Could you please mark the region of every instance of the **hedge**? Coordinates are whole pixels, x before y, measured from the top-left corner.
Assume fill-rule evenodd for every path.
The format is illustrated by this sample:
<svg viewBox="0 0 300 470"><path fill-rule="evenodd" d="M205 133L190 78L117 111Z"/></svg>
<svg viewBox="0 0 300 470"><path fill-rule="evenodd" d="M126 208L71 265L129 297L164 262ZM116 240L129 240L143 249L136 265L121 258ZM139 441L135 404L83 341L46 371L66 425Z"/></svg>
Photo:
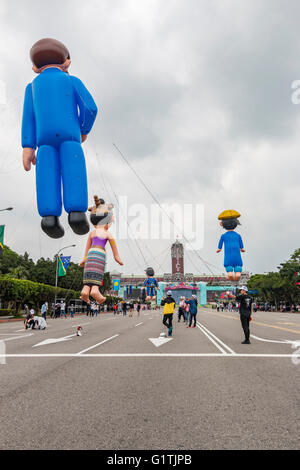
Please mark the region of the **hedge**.
<svg viewBox="0 0 300 470"><path fill-rule="evenodd" d="M16 315L16 311L13 309L0 309L0 316L12 316Z"/></svg>
<svg viewBox="0 0 300 470"><path fill-rule="evenodd" d="M37 307L46 301L50 304L55 298L55 293L57 298L64 298L68 301L70 298L74 299L79 298L80 292L76 291L48 285L25 280L7 278L4 276L0 276L0 295L1 301L5 303L12 302L18 312L22 308L24 304L33 305Z"/></svg>

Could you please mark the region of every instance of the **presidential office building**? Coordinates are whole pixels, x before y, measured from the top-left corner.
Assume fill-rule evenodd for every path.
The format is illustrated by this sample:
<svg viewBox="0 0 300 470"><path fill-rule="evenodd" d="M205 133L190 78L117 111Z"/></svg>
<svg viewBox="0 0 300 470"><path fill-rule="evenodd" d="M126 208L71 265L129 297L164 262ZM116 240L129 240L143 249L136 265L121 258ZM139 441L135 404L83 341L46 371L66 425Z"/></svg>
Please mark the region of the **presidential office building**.
<svg viewBox="0 0 300 470"><path fill-rule="evenodd" d="M160 288L157 292L157 303L160 304L161 298L165 295L167 290L171 290L174 298L178 302L180 296L188 297L194 294L198 297L199 303L203 305L220 297L223 292L235 290L237 285L246 285L250 277L248 272L243 272L239 283L227 281L227 274L214 275L196 274L184 272L184 245L177 239L171 246L171 273L155 274L157 280ZM120 280L120 285L118 295L123 298L136 300L142 298L142 288L146 278L145 274L139 275L134 275L122 274L116 271L112 271L111 274L112 281L116 280Z"/></svg>

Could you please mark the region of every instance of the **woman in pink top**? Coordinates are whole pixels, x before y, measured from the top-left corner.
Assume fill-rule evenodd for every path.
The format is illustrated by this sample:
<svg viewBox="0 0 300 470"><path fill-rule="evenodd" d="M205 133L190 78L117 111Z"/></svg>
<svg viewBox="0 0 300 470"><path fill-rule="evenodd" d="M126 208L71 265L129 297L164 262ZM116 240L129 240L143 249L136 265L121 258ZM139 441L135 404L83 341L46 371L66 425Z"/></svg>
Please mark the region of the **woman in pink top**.
<svg viewBox="0 0 300 470"><path fill-rule="evenodd" d="M89 235L86 246L84 258L80 264L81 267L84 267L83 282L84 286L82 290L80 299L88 303L90 294L100 305L102 303L107 299L100 293L99 288L103 283L103 279L106 261L106 255L105 246L108 240L109 242L115 259L120 265L124 265L119 256L115 240L114 240L112 235L108 230L113 220L113 215L112 211L113 205L111 204L106 205L104 200L94 196L95 206L89 208L88 210L91 212L90 219L95 228Z"/></svg>

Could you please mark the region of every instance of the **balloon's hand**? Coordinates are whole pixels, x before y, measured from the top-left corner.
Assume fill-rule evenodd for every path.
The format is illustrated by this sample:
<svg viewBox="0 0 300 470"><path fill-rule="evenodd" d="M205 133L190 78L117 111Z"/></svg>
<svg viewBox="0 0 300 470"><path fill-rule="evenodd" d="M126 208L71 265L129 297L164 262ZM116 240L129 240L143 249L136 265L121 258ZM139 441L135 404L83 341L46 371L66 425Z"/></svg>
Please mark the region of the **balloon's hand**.
<svg viewBox="0 0 300 470"><path fill-rule="evenodd" d="M79 265L80 267L84 267L86 260L82 260Z"/></svg>
<svg viewBox="0 0 300 470"><path fill-rule="evenodd" d="M31 167L31 164L35 165L36 163L35 149L31 148L24 148L23 151L23 164L24 168L26 171L30 171Z"/></svg>
<svg viewBox="0 0 300 470"><path fill-rule="evenodd" d="M244 252L245 252L245 249L242 249L239 251Z"/></svg>
<svg viewBox="0 0 300 470"><path fill-rule="evenodd" d="M87 137L87 133L86 135L81 135L81 141L82 143L86 141Z"/></svg>
<svg viewBox="0 0 300 470"><path fill-rule="evenodd" d="M221 249L219 249L216 251L217 253L221 252Z"/></svg>
<svg viewBox="0 0 300 470"><path fill-rule="evenodd" d="M123 265L123 263L119 257L117 255L115 258L115 261L121 265Z"/></svg>

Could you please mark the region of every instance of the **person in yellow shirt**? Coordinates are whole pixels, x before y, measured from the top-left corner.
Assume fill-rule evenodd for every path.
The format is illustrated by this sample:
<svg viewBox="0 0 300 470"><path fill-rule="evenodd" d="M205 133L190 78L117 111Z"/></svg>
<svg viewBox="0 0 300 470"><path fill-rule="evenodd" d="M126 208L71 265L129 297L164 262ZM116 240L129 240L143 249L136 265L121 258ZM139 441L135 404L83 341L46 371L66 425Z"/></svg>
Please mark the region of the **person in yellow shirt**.
<svg viewBox="0 0 300 470"><path fill-rule="evenodd" d="M163 306L163 323L168 329L168 336L172 336L172 332L173 328L172 324L173 316L175 308L176 303L172 295L171 291L167 291L167 297L161 301L161 306Z"/></svg>

